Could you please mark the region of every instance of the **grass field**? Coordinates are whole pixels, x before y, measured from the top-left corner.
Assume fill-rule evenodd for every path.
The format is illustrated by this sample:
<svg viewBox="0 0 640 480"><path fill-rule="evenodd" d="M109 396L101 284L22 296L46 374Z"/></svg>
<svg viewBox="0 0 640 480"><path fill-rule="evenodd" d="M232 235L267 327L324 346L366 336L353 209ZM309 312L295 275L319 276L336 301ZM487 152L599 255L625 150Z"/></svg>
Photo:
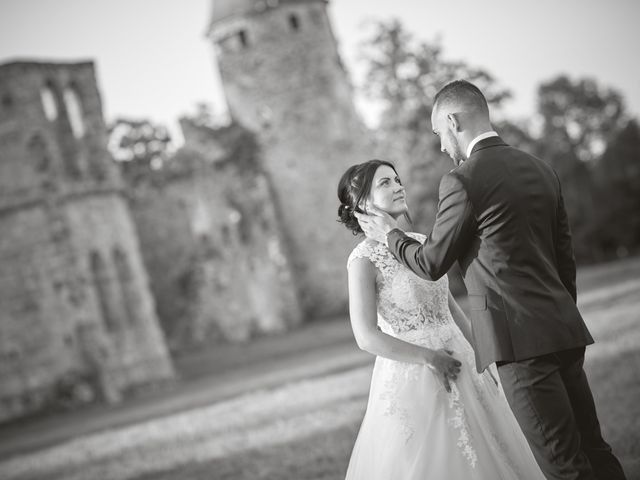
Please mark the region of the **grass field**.
<svg viewBox="0 0 640 480"><path fill-rule="evenodd" d="M38 451L14 457L0 463L0 479L92 479L179 480L239 479L290 480L313 479L333 480L342 479L366 403L370 368L366 366L292 383L273 389L253 392L212 405L137 424L93 434ZM640 264L635 272L620 268L607 272L598 282L586 275L584 282L592 282L580 298L581 309L597 343L588 349L586 368L594 393L604 433L622 462L630 480L640 478Z"/></svg>

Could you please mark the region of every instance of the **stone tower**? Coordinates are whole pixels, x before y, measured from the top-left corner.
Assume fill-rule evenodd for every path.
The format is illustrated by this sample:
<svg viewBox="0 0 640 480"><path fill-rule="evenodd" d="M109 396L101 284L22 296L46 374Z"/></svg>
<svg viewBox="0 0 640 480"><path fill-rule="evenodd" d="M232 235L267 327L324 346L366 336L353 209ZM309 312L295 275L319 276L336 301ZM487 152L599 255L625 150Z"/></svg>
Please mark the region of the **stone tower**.
<svg viewBox="0 0 640 480"><path fill-rule="evenodd" d="M214 0L208 35L214 46L231 117L257 134L264 156L264 166L274 187L277 205L285 227L304 309L311 315L319 316L345 311L347 296L345 264L354 241L347 230L337 223L337 183L343 172L351 165L369 159L372 151L367 133L354 108L350 82L341 62L327 13L327 0Z"/></svg>
<svg viewBox="0 0 640 480"><path fill-rule="evenodd" d="M107 137L93 65L89 62L72 64L16 62L0 65L0 299L0 420L19 416L36 410L55 398L62 379L75 376L93 383L96 392L108 401L116 401L123 390L135 385L173 376L172 364L156 317L145 271L141 259L137 237L118 172L106 149Z"/></svg>

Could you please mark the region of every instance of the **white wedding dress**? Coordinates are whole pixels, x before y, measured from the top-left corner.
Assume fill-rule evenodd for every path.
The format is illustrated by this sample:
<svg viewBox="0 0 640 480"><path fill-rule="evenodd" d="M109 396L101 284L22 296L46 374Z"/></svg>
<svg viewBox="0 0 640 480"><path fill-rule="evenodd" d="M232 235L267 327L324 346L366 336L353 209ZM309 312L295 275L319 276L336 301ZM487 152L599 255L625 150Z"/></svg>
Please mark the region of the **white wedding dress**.
<svg viewBox="0 0 640 480"><path fill-rule="evenodd" d="M446 276L435 282L422 279L400 264L383 244L366 240L356 246L349 257L348 266L355 258L368 258L378 270L376 282L378 325L383 332L408 342L434 349L448 348L462 364L461 373L452 384L452 393L447 392L432 370L425 366L376 357L367 408L350 460L346 480L517 480L545 480L502 393L488 372L479 375L476 371L472 349L453 320L448 307L448 280ZM424 235L410 234L414 238L424 242Z"/></svg>

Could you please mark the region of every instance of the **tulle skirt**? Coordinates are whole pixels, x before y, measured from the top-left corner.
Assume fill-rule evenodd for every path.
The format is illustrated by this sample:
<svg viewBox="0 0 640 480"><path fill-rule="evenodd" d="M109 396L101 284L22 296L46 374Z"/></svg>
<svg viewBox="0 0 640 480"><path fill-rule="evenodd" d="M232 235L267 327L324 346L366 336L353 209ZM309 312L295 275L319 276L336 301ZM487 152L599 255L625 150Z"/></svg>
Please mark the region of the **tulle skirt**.
<svg viewBox="0 0 640 480"><path fill-rule="evenodd" d="M497 376L487 371L480 375L476 373L472 350L458 329L452 325L442 346L454 351L454 356L462 362L462 372L452 384L452 392L448 393L432 371L427 367L377 357L375 362L367 408L351 457L346 476L346 480L475 480L545 480L497 382ZM425 344L421 334L414 334L415 338L399 337L412 343Z"/></svg>

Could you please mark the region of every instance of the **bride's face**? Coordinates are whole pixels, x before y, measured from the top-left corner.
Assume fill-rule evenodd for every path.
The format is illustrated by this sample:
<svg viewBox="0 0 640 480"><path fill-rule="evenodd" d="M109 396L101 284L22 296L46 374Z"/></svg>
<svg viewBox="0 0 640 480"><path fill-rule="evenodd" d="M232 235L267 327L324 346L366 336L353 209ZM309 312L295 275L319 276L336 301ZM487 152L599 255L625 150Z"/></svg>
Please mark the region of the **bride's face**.
<svg viewBox="0 0 640 480"><path fill-rule="evenodd" d="M407 206L405 196L405 190L399 178L394 170L390 166L382 165L377 170L372 181L371 190L369 195L368 202L379 209L384 211L396 218L407 212Z"/></svg>

